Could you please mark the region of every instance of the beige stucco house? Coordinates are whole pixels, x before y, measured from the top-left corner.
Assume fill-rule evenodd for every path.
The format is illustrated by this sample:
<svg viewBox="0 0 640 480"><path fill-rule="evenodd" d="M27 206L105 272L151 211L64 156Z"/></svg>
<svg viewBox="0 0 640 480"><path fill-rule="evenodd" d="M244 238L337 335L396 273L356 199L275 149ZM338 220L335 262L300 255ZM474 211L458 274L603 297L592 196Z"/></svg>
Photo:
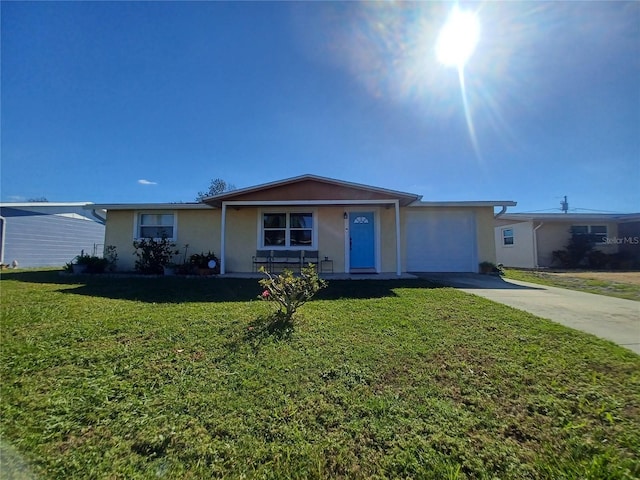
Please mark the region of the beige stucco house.
<svg viewBox="0 0 640 480"><path fill-rule="evenodd" d="M553 251L565 249L573 232L592 236L597 241L595 248L607 254L627 252L634 257L640 257L640 213L622 214L584 214L558 213L540 214L508 213L495 218L495 241L497 262L509 267L526 268L547 268L553 266Z"/></svg>
<svg viewBox="0 0 640 480"><path fill-rule="evenodd" d="M189 253L213 251L218 255L222 274L251 272L256 269L252 259L258 250L269 250L272 255L280 251L317 251L321 261L320 270L338 273L401 273L416 271L437 271L476 272L481 261L496 262L496 250L494 240L494 208L517 205L511 201L424 202L419 195L310 175L297 177L228 192L204 199L203 203L149 204L105 204L97 206L107 211L105 245L115 245L119 254L118 270L134 270L134 239L145 237L159 237L162 231L182 250L187 243Z"/></svg>

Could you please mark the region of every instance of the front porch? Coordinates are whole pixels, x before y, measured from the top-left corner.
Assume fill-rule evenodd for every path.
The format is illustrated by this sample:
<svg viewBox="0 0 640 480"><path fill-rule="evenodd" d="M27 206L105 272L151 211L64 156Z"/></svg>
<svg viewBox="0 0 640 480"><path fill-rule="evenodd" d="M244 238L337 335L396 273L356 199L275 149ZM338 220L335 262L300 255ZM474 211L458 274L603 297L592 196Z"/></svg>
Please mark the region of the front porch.
<svg viewBox="0 0 640 480"><path fill-rule="evenodd" d="M370 274L334 273L320 273L319 277L327 281L336 280L396 280L400 279L407 280L420 279L417 276L409 273L402 273L399 275L394 272L386 272L382 273ZM214 276L221 279L229 278L248 279L260 279L266 277L260 273L242 273L227 273Z"/></svg>
<svg viewBox="0 0 640 480"><path fill-rule="evenodd" d="M420 198L415 195L308 175L241 190L228 192L205 199L205 203L220 209L220 274L255 272L256 265L291 264L302 264L306 252L316 260L311 263L320 265L319 271L324 275L323 266L329 268L334 275L341 275L345 278L362 278L366 274L374 274L373 278L379 278L385 272L394 272L394 278L402 278L400 209Z"/></svg>

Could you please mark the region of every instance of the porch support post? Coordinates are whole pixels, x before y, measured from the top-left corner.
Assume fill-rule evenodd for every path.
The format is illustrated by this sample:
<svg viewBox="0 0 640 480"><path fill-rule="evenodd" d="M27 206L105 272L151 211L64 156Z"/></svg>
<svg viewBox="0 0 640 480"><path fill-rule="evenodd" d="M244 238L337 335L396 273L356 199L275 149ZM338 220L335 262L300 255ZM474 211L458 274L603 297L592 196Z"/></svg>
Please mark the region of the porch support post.
<svg viewBox="0 0 640 480"><path fill-rule="evenodd" d="M222 202L221 221L221 237L220 250L221 248L220 255L220 273L221 275L225 274L225 269L226 263L225 259L226 255L225 241L226 233L226 212L227 206L226 202Z"/></svg>
<svg viewBox="0 0 640 480"><path fill-rule="evenodd" d="M400 231L400 217L399 200L394 200L395 214L396 238L396 272L397 276L401 276L402 272L401 271L401 254Z"/></svg>

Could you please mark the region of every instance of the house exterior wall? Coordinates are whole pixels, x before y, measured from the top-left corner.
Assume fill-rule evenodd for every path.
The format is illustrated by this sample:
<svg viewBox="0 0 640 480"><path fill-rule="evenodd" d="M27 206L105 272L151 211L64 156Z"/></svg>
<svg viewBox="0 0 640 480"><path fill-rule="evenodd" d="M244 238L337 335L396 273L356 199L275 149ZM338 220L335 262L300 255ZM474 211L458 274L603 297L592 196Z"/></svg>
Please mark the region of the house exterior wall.
<svg viewBox="0 0 640 480"><path fill-rule="evenodd" d="M559 223L555 223L547 222L537 230L537 249L538 267L550 267L553 262L552 252L558 250L562 250L568 243L570 236L569 230L571 224Z"/></svg>
<svg viewBox="0 0 640 480"><path fill-rule="evenodd" d="M373 211L376 219L376 265L379 272L396 272L396 228L395 207L374 205L324 206L312 205L303 209L314 211L317 241L313 248L318 250L321 259L327 257L333 261L333 272L349 272L347 224L344 218L344 212L357 211ZM264 208L249 206L230 207L226 209L225 258L226 273L252 272L252 257L260 246L260 224ZM182 252L188 243L187 257L195 253L211 251L221 256L221 210L217 209L172 210L176 217L176 248ZM493 209L489 207L464 208L460 207L400 207L400 225L401 239L406 233L405 212L409 209L425 209L440 213L455 212L459 213L472 212L475 231L474 247L478 261L496 261L493 225ZM137 215L144 210L112 210L107 212L107 226L104 245L115 245L118 253L118 271L133 271L136 259L133 245ZM401 271L406 271L406 249L402 248ZM300 210L300 207L282 207L282 211ZM272 212L280 207L267 207ZM177 262L182 258L177 256Z"/></svg>
<svg viewBox="0 0 640 480"><path fill-rule="evenodd" d="M320 258L327 257L333 261L333 266L334 272L345 272L345 221L343 217L345 209L341 207L325 207L318 210L318 222L320 226L318 234L318 246Z"/></svg>
<svg viewBox="0 0 640 480"><path fill-rule="evenodd" d="M538 267L551 267L553 263L553 257L552 252L556 250L563 250L569 242L571 235L570 230L573 225L578 225L579 222L547 222L537 230L537 240L538 262ZM618 228L616 222L591 222L592 224L607 225L607 237L613 237L618 235ZM608 254L617 253L619 246L611 244L612 245L596 245L594 248Z"/></svg>
<svg viewBox="0 0 640 480"><path fill-rule="evenodd" d="M494 240L494 230L493 226L494 216L493 207L485 207L483 208L475 208L474 211L476 219L476 231L477 239L478 259L479 263L486 261L492 263L496 263L496 252Z"/></svg>
<svg viewBox="0 0 640 480"><path fill-rule="evenodd" d="M628 254L633 258L640 261L640 222L638 221L632 222L622 223L618 225L618 235L614 241L613 239L614 235L610 234L607 236L611 239L611 242L622 242L617 244L620 252L624 252Z"/></svg>
<svg viewBox="0 0 640 480"><path fill-rule="evenodd" d="M221 218L221 210L181 210L177 211L177 222L178 228L176 242L177 249L184 253L185 244L188 244L187 255L187 260L190 255L198 253L206 253L210 251L220 257L220 248L221 236L220 232Z"/></svg>
<svg viewBox="0 0 640 480"><path fill-rule="evenodd" d="M392 205L390 208L380 208L379 212L380 226L380 272L396 272L396 236L395 209Z"/></svg>
<svg viewBox="0 0 640 480"><path fill-rule="evenodd" d="M533 222L521 222L517 223L512 223L499 226L494 229L496 250L496 262L502 264L506 267L525 268L535 268L533 230ZM514 241L513 245L503 245L503 229L512 229Z"/></svg>
<svg viewBox="0 0 640 480"><path fill-rule="evenodd" d="M91 217L91 213L80 206L70 207L1 207L0 216L4 217L4 237L2 241L3 249L1 253L2 259L6 264L16 260L20 267L62 266L71 261L81 253L102 255L105 231L105 225Z"/></svg>
<svg viewBox="0 0 640 480"><path fill-rule="evenodd" d="M176 257L176 261L181 261L185 246L188 244L187 257L193 254L211 251L219 256L220 250L220 211L212 210L184 210L166 211L176 214L177 230L175 244L181 254ZM135 237L135 217L142 211L132 210L112 210L107 212L107 226L105 236L105 245L115 245L118 256L117 269L121 271L134 271L136 258L133 243Z"/></svg>
<svg viewBox="0 0 640 480"><path fill-rule="evenodd" d="M134 211L123 211L109 210L107 213L107 219L105 237L105 245L115 246L118 257L116 269L120 271L128 271L133 270L135 261L133 244L134 215Z"/></svg>
<svg viewBox="0 0 640 480"><path fill-rule="evenodd" d="M252 256L254 256L257 248L258 238L257 230L259 225L258 212L258 208L241 208L237 210L230 208L226 211L225 260L225 267L226 273L243 272L252 272Z"/></svg>

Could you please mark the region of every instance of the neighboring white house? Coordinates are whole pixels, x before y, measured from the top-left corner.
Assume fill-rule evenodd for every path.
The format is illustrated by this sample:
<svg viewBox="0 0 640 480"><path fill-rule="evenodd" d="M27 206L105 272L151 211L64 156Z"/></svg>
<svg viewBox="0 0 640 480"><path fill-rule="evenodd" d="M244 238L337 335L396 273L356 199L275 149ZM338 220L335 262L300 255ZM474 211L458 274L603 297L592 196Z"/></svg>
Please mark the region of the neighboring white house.
<svg viewBox="0 0 640 480"><path fill-rule="evenodd" d="M0 203L0 263L9 264L15 261L22 267L62 266L83 251L88 254L102 254L105 230L105 212L92 208L89 202L29 202L25 203Z"/></svg>
<svg viewBox="0 0 640 480"><path fill-rule="evenodd" d="M553 266L553 251L565 249L573 232L592 236L598 239L595 248L609 254L624 251L635 257L640 256L640 213L624 214L602 214L562 213L540 214L508 213L495 218L495 241L497 262L509 267L526 268L545 268Z"/></svg>

